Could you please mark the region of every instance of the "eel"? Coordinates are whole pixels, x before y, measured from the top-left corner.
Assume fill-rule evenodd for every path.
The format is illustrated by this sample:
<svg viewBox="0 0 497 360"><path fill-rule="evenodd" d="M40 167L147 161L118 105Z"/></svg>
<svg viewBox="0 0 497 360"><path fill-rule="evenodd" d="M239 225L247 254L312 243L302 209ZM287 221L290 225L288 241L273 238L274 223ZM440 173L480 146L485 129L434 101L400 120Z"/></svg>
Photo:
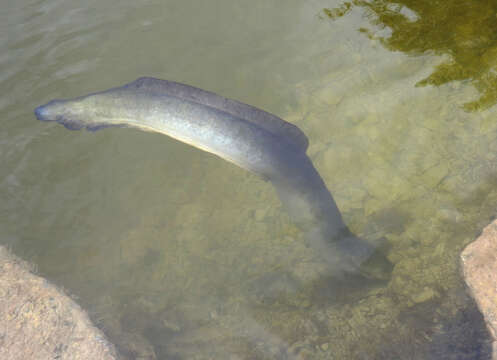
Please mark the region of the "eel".
<svg viewBox="0 0 497 360"><path fill-rule="evenodd" d="M92 131L114 126L135 128L146 131L161 133L222 158L258 175L272 184L291 219L307 236L309 244L335 271L354 272L371 257L375 248L367 242L351 233L345 223L335 201L312 162L306 154L308 139L298 127L274 115L252 106L191 86L171 81L143 77L125 85L71 99L53 100L35 109L35 115L41 121L56 121L71 130L85 129Z"/></svg>

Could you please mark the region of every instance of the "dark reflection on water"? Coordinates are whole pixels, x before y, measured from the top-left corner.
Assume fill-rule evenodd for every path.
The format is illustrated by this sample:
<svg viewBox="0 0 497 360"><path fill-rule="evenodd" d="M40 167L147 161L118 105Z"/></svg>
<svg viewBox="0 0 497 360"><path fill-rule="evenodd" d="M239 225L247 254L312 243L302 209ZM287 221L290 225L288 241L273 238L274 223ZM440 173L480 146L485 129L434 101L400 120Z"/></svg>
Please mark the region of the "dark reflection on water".
<svg viewBox="0 0 497 360"><path fill-rule="evenodd" d="M445 55L449 58L437 66L429 76L418 82L417 86L445 84L454 81L470 81L481 94L478 99L464 103L464 109L472 111L488 108L497 102L497 1L476 1L454 0L440 1L420 0L374 0L368 1L357 0L350 2L344 2L341 6L330 9L324 9L323 13L331 19L337 19L347 14L353 6L364 8L372 26L358 29L370 38L379 39L388 49L414 55L430 53L438 55Z"/></svg>

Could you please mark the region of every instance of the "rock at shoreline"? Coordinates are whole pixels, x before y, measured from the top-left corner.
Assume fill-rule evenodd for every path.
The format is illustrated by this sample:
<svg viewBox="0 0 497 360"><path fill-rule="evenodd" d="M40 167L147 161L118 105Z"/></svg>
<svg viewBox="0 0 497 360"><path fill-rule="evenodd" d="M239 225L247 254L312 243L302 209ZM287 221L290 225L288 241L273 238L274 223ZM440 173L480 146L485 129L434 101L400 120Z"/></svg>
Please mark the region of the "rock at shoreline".
<svg viewBox="0 0 497 360"><path fill-rule="evenodd" d="M33 274L28 264L9 253L4 247L0 245L0 359L19 360L33 359L112 360L118 359L115 349L106 339L102 332L92 325L86 313L70 298L63 291L39 276Z"/></svg>
<svg viewBox="0 0 497 360"><path fill-rule="evenodd" d="M493 360L497 360L497 220L486 227L481 235L472 243L467 246L461 255L461 260L463 276L468 287L480 310L483 315L488 328L493 340Z"/></svg>

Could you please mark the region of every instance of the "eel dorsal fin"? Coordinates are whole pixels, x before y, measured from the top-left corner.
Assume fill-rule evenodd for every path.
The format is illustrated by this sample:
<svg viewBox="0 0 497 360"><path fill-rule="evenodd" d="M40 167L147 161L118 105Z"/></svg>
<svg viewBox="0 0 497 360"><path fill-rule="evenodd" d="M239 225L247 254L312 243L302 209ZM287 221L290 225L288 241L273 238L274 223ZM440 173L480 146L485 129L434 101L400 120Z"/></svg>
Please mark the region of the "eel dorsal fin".
<svg viewBox="0 0 497 360"><path fill-rule="evenodd" d="M262 128L279 137L283 137L290 144L300 151L305 152L308 146L308 140L305 134L296 126L274 115L252 106L230 99L225 98L217 94L194 87L176 82L148 77L142 77L126 85L125 88L132 89L141 89L155 93L173 96L189 101L198 103L223 111L240 118Z"/></svg>

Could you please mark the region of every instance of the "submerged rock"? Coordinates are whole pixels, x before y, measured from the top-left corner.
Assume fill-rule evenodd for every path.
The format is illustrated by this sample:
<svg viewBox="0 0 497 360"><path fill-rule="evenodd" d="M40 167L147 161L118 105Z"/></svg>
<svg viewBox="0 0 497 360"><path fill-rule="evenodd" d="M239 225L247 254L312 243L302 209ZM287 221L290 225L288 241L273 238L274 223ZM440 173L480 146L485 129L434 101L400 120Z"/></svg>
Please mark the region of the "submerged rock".
<svg viewBox="0 0 497 360"><path fill-rule="evenodd" d="M472 243L467 246L461 255L462 270L465 281L469 288L471 293L484 317L486 323L493 340L493 359L497 359L497 220L486 227L481 235Z"/></svg>
<svg viewBox="0 0 497 360"><path fill-rule="evenodd" d="M60 289L42 278L33 274L28 264L9 253L4 247L0 246L0 359L20 360L29 359L74 359L111 360L118 359L115 349L105 338L102 332L92 325L86 313Z"/></svg>

